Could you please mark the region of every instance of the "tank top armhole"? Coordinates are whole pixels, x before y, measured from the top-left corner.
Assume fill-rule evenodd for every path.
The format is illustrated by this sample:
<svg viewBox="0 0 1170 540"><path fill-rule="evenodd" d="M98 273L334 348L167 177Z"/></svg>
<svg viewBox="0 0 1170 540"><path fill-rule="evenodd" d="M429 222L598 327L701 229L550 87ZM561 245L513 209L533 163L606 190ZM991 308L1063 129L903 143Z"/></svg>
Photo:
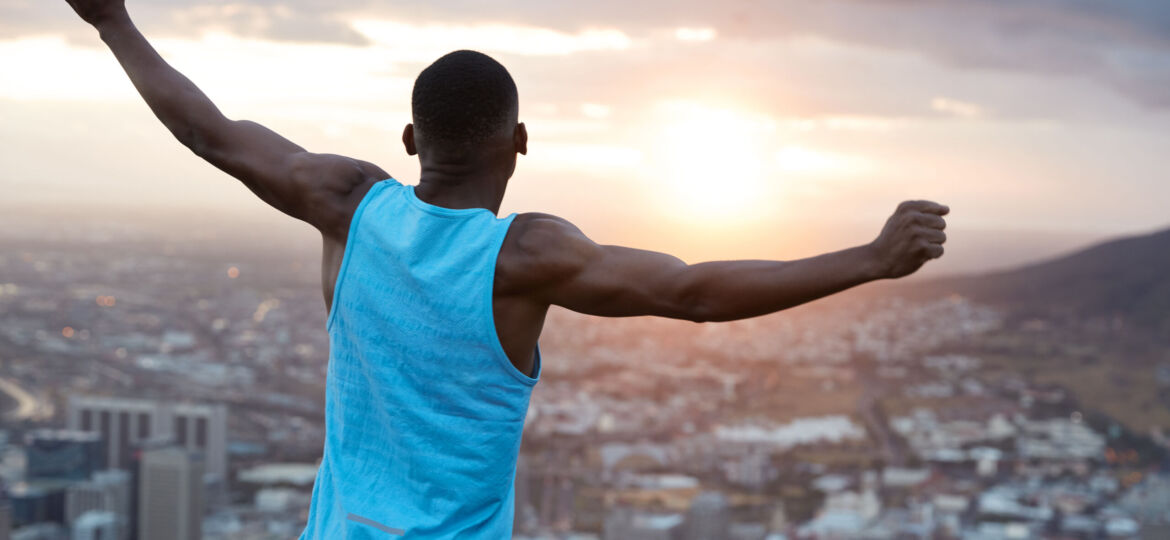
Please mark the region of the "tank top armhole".
<svg viewBox="0 0 1170 540"><path fill-rule="evenodd" d="M502 224L501 229L492 245L488 268L489 268L486 290L486 322L490 334L487 338L492 349L491 356L496 359L503 369L524 385L533 386L538 382L540 373L539 364L539 347L534 353L534 362L533 377L521 372L512 362L503 348L495 322L494 315L494 285L497 260L507 234L517 214L514 213L500 220Z"/></svg>
<svg viewBox="0 0 1170 540"><path fill-rule="evenodd" d="M335 281L332 299L326 323L326 331L330 331L337 316L341 291L353 248L356 243L356 234L361 217L369 202L374 198L375 192L382 189L390 183L401 186L393 177L374 184L363 197L353 214L347 235L346 242L341 264Z"/></svg>
<svg viewBox="0 0 1170 540"><path fill-rule="evenodd" d="M534 358L533 371L528 377L535 381L539 381L542 368L542 360L539 342L535 345L534 352Z"/></svg>

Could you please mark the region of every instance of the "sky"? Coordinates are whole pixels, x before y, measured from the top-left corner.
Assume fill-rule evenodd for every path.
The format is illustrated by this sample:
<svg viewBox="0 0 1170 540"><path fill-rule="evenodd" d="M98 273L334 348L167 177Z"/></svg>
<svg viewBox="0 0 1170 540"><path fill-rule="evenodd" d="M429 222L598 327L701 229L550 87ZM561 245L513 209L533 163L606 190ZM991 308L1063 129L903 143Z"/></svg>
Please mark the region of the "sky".
<svg viewBox="0 0 1170 540"><path fill-rule="evenodd" d="M1048 257L1095 239L1159 229L1170 225L1170 5L1162 0L753 0L642 2L275 0L225 1L127 0L131 15L164 56L205 90L229 117L260 121L312 151L340 153L374 162L405 183L417 182L417 165L399 143L414 76L432 60L451 50L470 48L489 53L509 68L521 92L521 116L531 136L529 155L522 157L502 212L545 211L568 218L599 242L662 250L692 261L734 258L793 258L870 241L899 200L928 198L951 205L949 253L933 272L976 272ZM0 0L0 212L7 208L73 217L132 213L145 208L172 215L169 226L195 220L258 220L312 241L305 228L266 207L240 185L187 153L152 117L92 29L77 19L64 1Z"/></svg>

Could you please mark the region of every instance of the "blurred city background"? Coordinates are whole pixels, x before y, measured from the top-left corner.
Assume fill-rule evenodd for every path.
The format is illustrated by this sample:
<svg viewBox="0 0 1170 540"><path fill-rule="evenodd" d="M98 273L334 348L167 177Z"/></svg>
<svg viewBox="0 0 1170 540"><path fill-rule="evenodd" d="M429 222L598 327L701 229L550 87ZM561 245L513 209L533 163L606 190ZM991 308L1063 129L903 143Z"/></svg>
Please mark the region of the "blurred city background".
<svg viewBox="0 0 1170 540"><path fill-rule="evenodd" d="M991 1L547 2L452 3L131 1L129 9L163 54L234 117L258 120L310 149L374 161L406 183L415 183L418 168L398 145L414 75L436 57L457 47L483 50L509 66L521 90L521 115L532 136L502 211L547 211L569 218L597 241L667 251L692 262L732 258L796 258L870 241L901 199L927 198L950 204L948 255L909 280L874 284L788 312L736 323L702 324L650 319L598 319L554 309L542 338L543 377L533 394L516 479L516 537L620 540L932 538L1019 539L1170 538L1170 131L1170 5L1156 0ZM62 2L0 1L0 539L288 539L301 533L323 442L324 381L328 352L317 233L265 206L242 186L190 155L155 121L96 37Z"/></svg>

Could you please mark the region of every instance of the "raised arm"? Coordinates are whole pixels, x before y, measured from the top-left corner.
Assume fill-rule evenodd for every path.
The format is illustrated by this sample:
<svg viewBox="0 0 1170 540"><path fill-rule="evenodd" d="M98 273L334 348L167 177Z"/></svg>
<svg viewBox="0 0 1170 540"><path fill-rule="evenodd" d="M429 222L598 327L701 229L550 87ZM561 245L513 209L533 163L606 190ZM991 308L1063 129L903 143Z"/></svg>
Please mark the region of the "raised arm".
<svg viewBox="0 0 1170 540"><path fill-rule="evenodd" d="M609 317L649 315L697 321L727 321L753 317L793 307L874 280L900 277L913 273L927 261L943 255L946 207L928 201L903 202L874 243L796 261L721 261L689 265L672 256L649 251L596 244L565 220L548 215L524 215L513 227L504 247L508 254L498 268L497 286L500 294L530 298L535 304L559 305L578 312Z"/></svg>
<svg viewBox="0 0 1170 540"><path fill-rule="evenodd" d="M312 153L265 127L251 121L237 121L226 118L202 91L163 59L133 24L122 0L67 0L71 7L87 22L96 28L152 111L179 141L203 159L239 180L266 203L289 215L310 223L329 236L344 235L348 222L347 206L353 206L351 194L367 180L388 178L388 174L372 164L340 156Z"/></svg>

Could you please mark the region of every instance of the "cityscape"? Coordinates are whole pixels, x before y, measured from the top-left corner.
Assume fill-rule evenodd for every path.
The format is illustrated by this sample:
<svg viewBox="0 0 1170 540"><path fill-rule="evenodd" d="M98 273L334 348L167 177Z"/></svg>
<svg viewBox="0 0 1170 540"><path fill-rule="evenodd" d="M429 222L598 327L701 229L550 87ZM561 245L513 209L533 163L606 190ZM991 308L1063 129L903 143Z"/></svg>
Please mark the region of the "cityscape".
<svg viewBox="0 0 1170 540"><path fill-rule="evenodd" d="M865 1L861 0L494 2L263 0L0 0L0 540L258 540L413 539L470 514L449 537L477 539L488 524L526 540L1170 540L1170 103L1170 0ZM500 458L475 444L405 444L401 427L376 431L332 416L339 408L373 413L386 426L435 427L407 421L414 412L330 399L328 463L347 474L320 473L326 437L326 382L331 354L322 273L330 274L344 213L363 188L342 179L429 184L422 200L449 207L562 216L599 245L652 249L687 262L800 259L870 242L885 223L919 233L918 253L945 254L906 278L869 283L777 314L729 323L594 317L553 307L539 337L540 379L531 392L514 474L471 476L497 493L469 503L470 482L434 480L451 459ZM394 472L386 490L358 488L347 448L373 448ZM933 215L886 222L900 201L947 205L944 234ZM452 51L484 53L482 68L441 68ZM856 271L814 262L822 287ZM439 411L454 403L445 392L410 392ZM330 390L360 397L342 376ZM403 375L418 363L394 353Z"/></svg>
<svg viewBox="0 0 1170 540"><path fill-rule="evenodd" d="M960 294L911 295L877 285L824 302L757 319L717 325L640 318L603 320L554 309L542 337L543 375L533 394L515 480L515 536L528 539L1027 539L1168 538L1170 529L1170 347L1113 319L1074 320L1025 315ZM248 540L297 538L304 525L324 436L323 407L328 349L315 246L234 237L219 225L177 232L96 223L85 227L32 221L0 232L0 483L0 539Z"/></svg>

